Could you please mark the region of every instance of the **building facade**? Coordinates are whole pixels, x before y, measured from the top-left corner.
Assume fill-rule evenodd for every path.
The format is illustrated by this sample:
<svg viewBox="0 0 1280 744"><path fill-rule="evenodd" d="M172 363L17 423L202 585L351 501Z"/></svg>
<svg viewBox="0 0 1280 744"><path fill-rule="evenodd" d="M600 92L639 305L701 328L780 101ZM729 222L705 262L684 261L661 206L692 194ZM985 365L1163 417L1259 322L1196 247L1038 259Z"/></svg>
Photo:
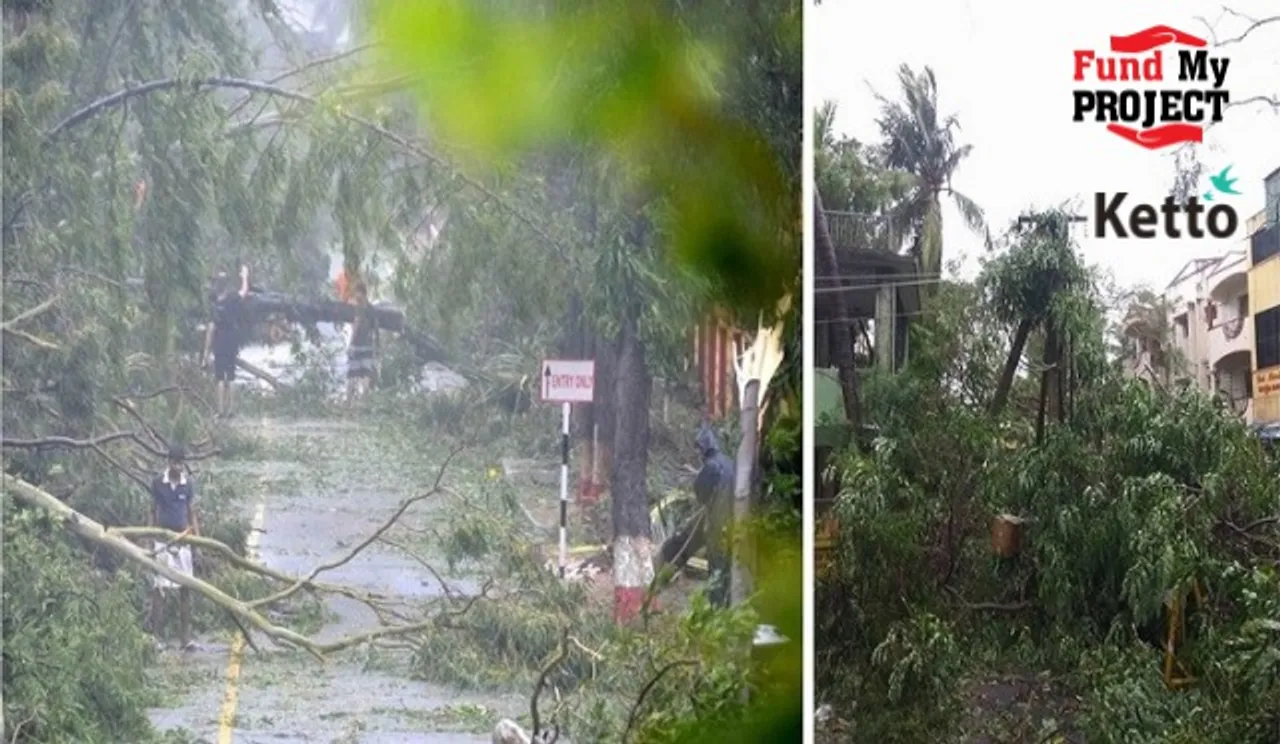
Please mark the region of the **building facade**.
<svg viewBox="0 0 1280 744"><path fill-rule="evenodd" d="M1162 311L1168 314L1167 319L1154 319L1142 314L1131 315L1126 321L1126 334L1134 347L1129 357L1129 371L1136 376L1167 383L1184 382L1217 395L1231 408L1247 420L1253 416L1252 365L1253 335L1248 282L1249 259L1246 249L1236 248L1219 257L1197 259L1188 263L1164 290Z"/></svg>
<svg viewBox="0 0 1280 744"><path fill-rule="evenodd" d="M1253 335L1252 386L1255 394L1254 421L1262 425L1280 422L1280 167L1265 179L1266 205L1262 214L1250 222L1248 282Z"/></svg>
<svg viewBox="0 0 1280 744"><path fill-rule="evenodd" d="M1215 394L1250 423L1261 425L1280 423L1280 168L1265 179L1266 207L1247 221L1244 241L1221 256L1191 260L1165 289L1159 314L1168 313L1165 319L1134 311L1124 321L1126 343L1131 344L1127 358L1127 370L1135 376L1164 383L1181 381Z"/></svg>

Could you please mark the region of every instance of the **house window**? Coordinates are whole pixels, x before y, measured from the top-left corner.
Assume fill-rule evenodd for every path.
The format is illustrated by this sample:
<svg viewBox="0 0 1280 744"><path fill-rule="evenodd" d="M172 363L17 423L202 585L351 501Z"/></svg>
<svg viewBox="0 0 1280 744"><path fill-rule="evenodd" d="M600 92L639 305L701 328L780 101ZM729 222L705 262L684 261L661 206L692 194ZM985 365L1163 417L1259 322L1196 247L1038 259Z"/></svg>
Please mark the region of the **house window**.
<svg viewBox="0 0 1280 744"><path fill-rule="evenodd" d="M1249 375L1248 370L1236 369L1218 371L1215 375L1218 390L1234 403L1245 400L1249 397Z"/></svg>
<svg viewBox="0 0 1280 744"><path fill-rule="evenodd" d="M1261 370L1266 369L1280 365L1280 305L1255 315L1255 343L1256 369Z"/></svg>
<svg viewBox="0 0 1280 744"><path fill-rule="evenodd" d="M1189 320L1187 314L1182 314L1175 319L1175 324L1178 330L1178 338L1184 340L1188 338L1189 334Z"/></svg>

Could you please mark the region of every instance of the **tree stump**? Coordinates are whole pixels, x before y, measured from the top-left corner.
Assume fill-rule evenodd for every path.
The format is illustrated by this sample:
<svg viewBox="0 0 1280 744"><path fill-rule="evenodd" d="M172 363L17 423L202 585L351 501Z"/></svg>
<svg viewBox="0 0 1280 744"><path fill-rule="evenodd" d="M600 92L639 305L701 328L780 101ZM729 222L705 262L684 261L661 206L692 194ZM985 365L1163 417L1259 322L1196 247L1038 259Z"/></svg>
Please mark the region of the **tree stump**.
<svg viewBox="0 0 1280 744"><path fill-rule="evenodd" d="M995 518L992 525L992 549L1001 558L1012 558L1021 552L1023 545L1024 528L1026 520L1010 514L999 514Z"/></svg>

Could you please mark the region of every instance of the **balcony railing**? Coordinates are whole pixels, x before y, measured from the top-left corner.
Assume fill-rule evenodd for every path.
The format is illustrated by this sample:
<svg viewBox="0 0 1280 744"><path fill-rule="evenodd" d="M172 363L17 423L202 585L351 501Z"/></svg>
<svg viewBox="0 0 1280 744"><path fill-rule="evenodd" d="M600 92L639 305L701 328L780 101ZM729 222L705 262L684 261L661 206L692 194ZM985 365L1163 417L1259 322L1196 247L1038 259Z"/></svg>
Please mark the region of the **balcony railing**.
<svg viewBox="0 0 1280 744"><path fill-rule="evenodd" d="M823 211L833 245L838 249L875 250L897 253L902 243L902 237L886 217L881 216L847 212Z"/></svg>
<svg viewBox="0 0 1280 744"><path fill-rule="evenodd" d="M1254 233L1251 237L1251 261L1254 266L1272 257L1280 254L1280 223L1273 222Z"/></svg>

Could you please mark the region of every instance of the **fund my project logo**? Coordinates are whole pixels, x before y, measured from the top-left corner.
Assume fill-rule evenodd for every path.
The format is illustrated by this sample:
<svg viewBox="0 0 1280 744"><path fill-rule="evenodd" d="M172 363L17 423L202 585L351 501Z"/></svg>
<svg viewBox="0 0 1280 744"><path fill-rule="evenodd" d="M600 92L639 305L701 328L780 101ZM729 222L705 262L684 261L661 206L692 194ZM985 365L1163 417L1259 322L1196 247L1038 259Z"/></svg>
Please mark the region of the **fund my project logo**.
<svg viewBox="0 0 1280 744"><path fill-rule="evenodd" d="M1106 130L1144 148L1155 150L1183 143L1202 142L1205 128L1221 120L1230 98L1226 83L1230 62L1227 56L1209 54L1207 40L1165 25L1157 25L1127 36L1111 36L1107 52L1083 49L1073 51L1073 80L1078 84L1073 92L1073 118L1075 122L1105 124Z"/></svg>
<svg viewBox="0 0 1280 744"><path fill-rule="evenodd" d="M1180 202L1169 196L1159 205L1144 203L1127 204L1128 192L1097 192L1094 198L1093 235L1098 238L1178 239L1185 238L1199 239L1207 237L1222 239L1234 237L1240 222L1238 211L1226 200L1241 193L1234 187L1238 179L1231 176L1232 165L1208 177L1204 192Z"/></svg>

